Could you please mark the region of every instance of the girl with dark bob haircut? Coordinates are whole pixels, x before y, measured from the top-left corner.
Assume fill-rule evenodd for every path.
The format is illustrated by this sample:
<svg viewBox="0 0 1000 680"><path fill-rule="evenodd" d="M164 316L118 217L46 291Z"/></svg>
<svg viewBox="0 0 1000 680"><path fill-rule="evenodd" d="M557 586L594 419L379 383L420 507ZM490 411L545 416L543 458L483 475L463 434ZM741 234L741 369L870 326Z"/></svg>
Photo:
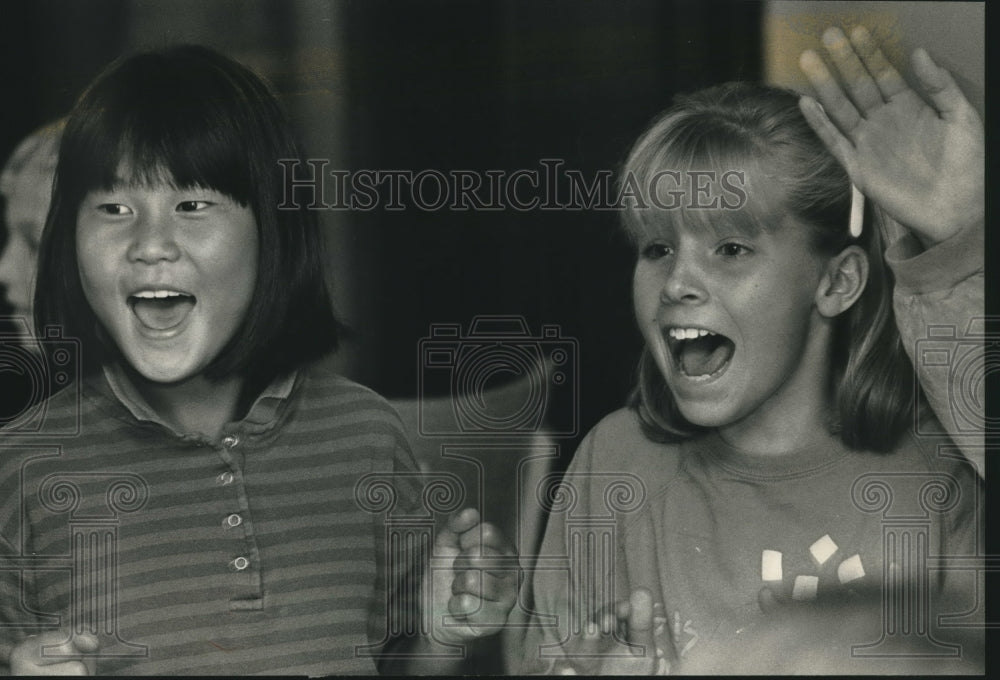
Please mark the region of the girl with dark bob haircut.
<svg viewBox="0 0 1000 680"><path fill-rule="evenodd" d="M769 85L731 82L679 97L635 142L622 172L623 222L636 248L632 303L645 344L638 386L628 405L599 422L582 442L556 491L540 554L568 559L568 576L553 569L534 573L534 605L542 620L529 634L527 670L571 674L716 674L982 672L982 572L958 572L959 564L980 565L983 485L974 458L954 454L962 435L941 395L956 395L955 375L929 365L918 347L935 327L964 329L983 312L983 123L948 74L919 49L912 59L926 102L887 61L868 32L860 27L849 37L831 28L822 39L846 84L842 87L816 53L807 50L800 63L818 93L819 100ZM963 660L932 666L925 659L946 642L962 649ZM902 515L927 521L920 537L886 528ZM938 625L948 614L968 615L968 633ZM891 629L923 627L927 636L888 639ZM966 353L968 371L983 376L983 355ZM933 411L918 406L913 364ZM891 244L884 234L892 220L901 233ZM942 560L931 568L920 554Z"/></svg>
<svg viewBox="0 0 1000 680"><path fill-rule="evenodd" d="M114 64L81 96L68 123L60 151L53 200L41 246L35 306L37 328L55 325L82 342L83 374L91 373L118 352L101 331L81 289L75 237L78 209L83 198L94 189L108 190L118 182L151 183L165 173L176 187L210 187L250 209L256 222L259 245L258 275L247 314L237 332L205 372L208 377L219 378L249 371L257 383L315 360L337 348L343 328L334 315L325 282L322 240L315 211L275 209L292 193L278 160L302 157L284 112L263 81L239 64L203 47L185 46L166 51L141 54ZM128 169L129 177L120 177L123 166Z"/></svg>
<svg viewBox="0 0 1000 680"><path fill-rule="evenodd" d="M379 395L336 374L330 355L341 333L325 285L317 216L307 209L279 210L291 192L279 161L301 156L279 102L262 80L243 66L206 48L190 46L132 56L115 63L86 90L69 117L60 148L51 207L41 245L36 321L55 373L68 377L79 360L82 375L46 401L35 436L59 436L57 453L25 456L16 432L0 430L0 550L35 556L73 554L76 571L0 569L0 673L25 674L371 674L381 671L444 673L460 670L458 647L500 630L516 598L516 572L487 572L490 557L515 555L504 537L470 508L457 512L436 533L433 579L423 534L391 534L387 514L425 517L423 482L397 414ZM114 518L116 528L70 544L76 517Z"/></svg>

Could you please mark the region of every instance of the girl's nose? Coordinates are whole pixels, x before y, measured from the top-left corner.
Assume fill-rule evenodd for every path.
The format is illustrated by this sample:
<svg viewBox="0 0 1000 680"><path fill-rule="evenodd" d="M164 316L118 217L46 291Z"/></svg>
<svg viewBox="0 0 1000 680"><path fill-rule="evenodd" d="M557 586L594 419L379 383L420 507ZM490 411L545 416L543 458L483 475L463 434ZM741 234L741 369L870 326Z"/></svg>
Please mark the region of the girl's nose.
<svg viewBox="0 0 1000 680"><path fill-rule="evenodd" d="M175 237L174 231L169 219L153 215L137 218L132 234L132 239L128 253L129 260L149 264L153 264L164 261L172 261L178 259L180 252Z"/></svg>
<svg viewBox="0 0 1000 680"><path fill-rule="evenodd" d="M675 258L670 264L665 276L661 291L661 301L666 304L691 304L703 301L707 296L703 283L703 277L696 263L691 262L689 258Z"/></svg>

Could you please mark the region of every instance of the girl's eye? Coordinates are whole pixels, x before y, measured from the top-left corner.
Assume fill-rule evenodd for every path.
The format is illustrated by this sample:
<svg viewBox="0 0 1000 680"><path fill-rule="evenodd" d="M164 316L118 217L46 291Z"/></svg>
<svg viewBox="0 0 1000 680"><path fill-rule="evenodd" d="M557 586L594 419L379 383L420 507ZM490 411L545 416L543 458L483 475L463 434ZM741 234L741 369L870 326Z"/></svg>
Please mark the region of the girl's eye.
<svg viewBox="0 0 1000 680"><path fill-rule="evenodd" d="M118 216L131 214L132 210L123 204L111 203L105 203L99 205L97 209L104 214Z"/></svg>
<svg viewBox="0 0 1000 680"><path fill-rule="evenodd" d="M666 244L660 243L651 243L642 248L641 255L644 259L654 260L669 256L672 252L672 248Z"/></svg>
<svg viewBox="0 0 1000 680"><path fill-rule="evenodd" d="M188 201L183 201L178 204L177 209L180 212L194 212L206 209L212 205L209 201L190 200Z"/></svg>
<svg viewBox="0 0 1000 680"><path fill-rule="evenodd" d="M733 242L723 243L718 249L717 252L724 257L733 258L749 254L753 251L743 244Z"/></svg>

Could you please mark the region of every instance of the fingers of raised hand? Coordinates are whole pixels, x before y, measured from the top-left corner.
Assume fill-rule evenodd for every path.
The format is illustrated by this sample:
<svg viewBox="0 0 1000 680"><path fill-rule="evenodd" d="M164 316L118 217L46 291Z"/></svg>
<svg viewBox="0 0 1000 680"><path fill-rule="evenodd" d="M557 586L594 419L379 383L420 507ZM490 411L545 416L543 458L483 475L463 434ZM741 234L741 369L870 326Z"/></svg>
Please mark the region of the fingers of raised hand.
<svg viewBox="0 0 1000 680"><path fill-rule="evenodd" d="M850 94L852 100L857 109L863 113L874 109L884 104L882 94L865 65L861 60L855 46L839 28L830 27L823 33L822 41Z"/></svg>
<svg viewBox="0 0 1000 680"><path fill-rule="evenodd" d="M839 80L828 68L820 56L814 50L807 50L800 56L800 67L813 86L828 116L842 132L849 135L866 116L902 93L912 92L900 74L887 59L870 32L862 25L851 30L850 40L840 28L830 27L823 33L822 40L830 59L840 76Z"/></svg>
<svg viewBox="0 0 1000 680"><path fill-rule="evenodd" d="M799 102L800 109L809 124L827 148L837 159L855 182L856 153L853 145L838 129L830 120L825 111L815 99L804 95Z"/></svg>
<svg viewBox="0 0 1000 680"><path fill-rule="evenodd" d="M846 134L855 128L862 118L856 107L846 95L838 82L830 72L819 55L814 50L805 50L800 57L800 67L814 88L826 114L834 123L838 129Z"/></svg>
<svg viewBox="0 0 1000 680"><path fill-rule="evenodd" d="M837 28L827 29L823 36L824 43L849 90L854 103L863 115L911 89L900 74L887 59L870 32L863 26L857 26L851 32L850 40ZM917 48L912 55L913 70L924 92L936 110L946 118L948 114L968 107L968 101L948 71L937 65L924 48Z"/></svg>
<svg viewBox="0 0 1000 680"><path fill-rule="evenodd" d="M887 59L868 29L863 26L857 26L851 32L851 41L858 56L883 97L887 102L900 93L910 90L907 83Z"/></svg>
<svg viewBox="0 0 1000 680"><path fill-rule="evenodd" d="M969 107L967 100L948 71L938 66L923 48L919 48L913 52L912 61L914 72L925 93L935 108L946 119L951 115Z"/></svg>

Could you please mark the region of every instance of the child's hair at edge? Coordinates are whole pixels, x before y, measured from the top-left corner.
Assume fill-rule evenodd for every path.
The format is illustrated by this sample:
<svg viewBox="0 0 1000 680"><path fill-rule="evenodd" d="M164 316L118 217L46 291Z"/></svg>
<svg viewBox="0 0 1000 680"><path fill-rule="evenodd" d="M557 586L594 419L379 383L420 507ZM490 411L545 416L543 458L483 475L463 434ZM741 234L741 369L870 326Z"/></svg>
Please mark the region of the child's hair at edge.
<svg viewBox="0 0 1000 680"><path fill-rule="evenodd" d="M864 228L859 239L851 239L848 230L852 190L848 176L807 123L798 106L799 95L791 90L735 81L682 96L641 135L629 153L621 177L635 179L634 185L646 189L650 177L659 170L761 168L779 183L784 197L783 208L812 228L812 245L819 254L832 256L854 242L865 250L870 262L866 288L854 305L835 320L832 346L831 394L837 409L830 426L849 448L889 452L912 419L919 392L896 326L892 306L893 276L884 262L883 216L866 201ZM639 363L637 385L627 401L638 413L645 436L660 442L680 442L705 430L684 420L649 350L645 347ZM720 217L720 210L639 210L633 202L622 211L623 228L634 238L642 230L644 218L706 222ZM761 215L750 219L764 225Z"/></svg>
<svg viewBox="0 0 1000 680"><path fill-rule="evenodd" d="M246 318L204 374L212 380L240 374L258 384L334 351L345 329L335 316L323 273L323 247L314 210L278 210L289 188L278 159L300 159L300 147L278 100L265 82L244 66L203 46L185 45L133 55L113 62L80 97L68 119L59 153L52 203L40 247L38 278L47 284L36 288L35 325L38 332L55 325L67 337L80 339L82 373L87 376L118 353L112 342L106 338L81 288L75 238L78 206L89 191L112 189L124 167L130 175L121 180L139 185L154 185L165 181L178 188L199 187L215 190L250 208L257 224L259 251L257 279Z"/></svg>

